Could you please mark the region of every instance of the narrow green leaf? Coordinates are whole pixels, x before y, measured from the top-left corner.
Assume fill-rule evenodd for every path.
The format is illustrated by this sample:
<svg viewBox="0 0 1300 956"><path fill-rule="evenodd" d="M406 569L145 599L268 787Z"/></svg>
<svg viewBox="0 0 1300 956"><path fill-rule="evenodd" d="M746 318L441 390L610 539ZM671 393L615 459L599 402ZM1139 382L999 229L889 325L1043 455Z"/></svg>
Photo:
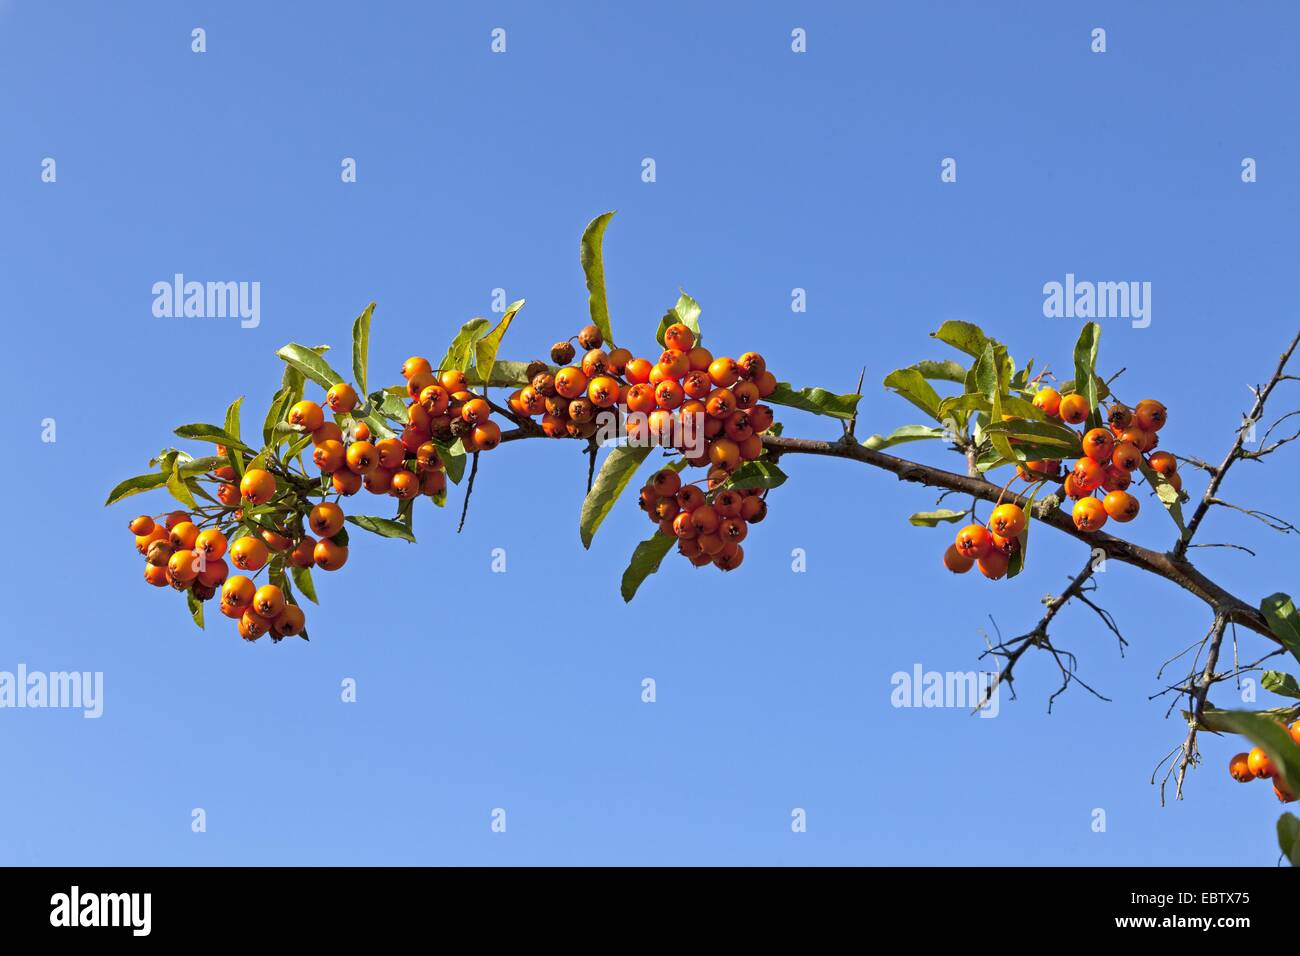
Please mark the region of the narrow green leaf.
<svg viewBox="0 0 1300 956"><path fill-rule="evenodd" d="M612 350L614 343L607 299L603 258L603 242L604 232L615 211L609 211L595 218L586 227L580 240L580 258L589 297L589 309L592 323L600 329L607 348Z"/></svg>
<svg viewBox="0 0 1300 956"><path fill-rule="evenodd" d="M295 343L290 343L277 351L276 355L326 390L343 381L343 377L330 366L317 350Z"/></svg>
<svg viewBox="0 0 1300 956"><path fill-rule="evenodd" d="M1094 322L1088 322L1083 327L1074 350L1075 386L1080 394L1086 398L1091 412L1087 424L1089 429L1100 426L1101 420L1097 408L1099 397L1095 369L1101 331L1100 325Z"/></svg>
<svg viewBox="0 0 1300 956"><path fill-rule="evenodd" d="M466 373L468 383L473 387L480 387L486 385L492 387L521 388L525 385L529 384L530 380L526 374L526 369L530 363L521 361L497 360L494 364L490 378L486 382L476 369L470 369ZM558 366L548 366L553 373Z"/></svg>
<svg viewBox="0 0 1300 956"><path fill-rule="evenodd" d="M224 431L230 435L237 439L241 439L240 420L240 413L243 397L243 395L234 401L228 408L225 418Z"/></svg>
<svg viewBox="0 0 1300 956"><path fill-rule="evenodd" d="M1140 459L1140 470L1151 488L1156 492L1157 497L1178 528L1181 534L1187 534L1181 506L1181 493L1169 482L1167 478L1151 469L1144 457Z"/></svg>
<svg viewBox="0 0 1300 956"><path fill-rule="evenodd" d="M778 383L775 391L764 401L822 415L847 420L853 418L861 396L857 394L847 394L837 395L821 388L806 388L795 391L788 383Z"/></svg>
<svg viewBox="0 0 1300 956"><path fill-rule="evenodd" d="M1264 689L1276 694L1293 698L1300 699L1300 683L1292 675L1282 672L1269 670L1263 673L1261 680L1261 685Z"/></svg>
<svg viewBox="0 0 1300 956"><path fill-rule="evenodd" d="M863 442L864 446L874 450L878 450L909 442L930 439L944 439L947 434L944 429L932 426L914 425L907 425L895 429L889 436L873 435Z"/></svg>
<svg viewBox="0 0 1300 956"><path fill-rule="evenodd" d="M390 519L373 516L359 515L348 515L344 520L363 529L385 537L398 538L414 543L415 539L408 528L401 522Z"/></svg>
<svg viewBox="0 0 1300 956"><path fill-rule="evenodd" d="M488 334L474 343L474 366L481 381L491 381L497 356L504 336L518 313L525 304L525 300L521 299L510 304L497 326Z"/></svg>
<svg viewBox="0 0 1300 956"><path fill-rule="evenodd" d="M1288 732L1276 718L1270 715L1241 711L1207 710L1202 717L1205 726L1214 731L1235 733L1246 737L1253 743L1262 748L1278 771L1279 775L1291 792L1300 794L1300 746L1295 743Z"/></svg>
<svg viewBox="0 0 1300 956"><path fill-rule="evenodd" d="M299 590L313 603L319 603L316 594L311 574L309 568L304 567L294 566L291 570L292 577Z"/></svg>
<svg viewBox="0 0 1300 956"><path fill-rule="evenodd" d="M1295 657L1300 661L1300 619L1290 596L1280 592L1269 596L1261 601L1260 608L1274 634L1291 653Z"/></svg>
<svg viewBox="0 0 1300 956"><path fill-rule="evenodd" d="M664 557L676 543L676 538L656 532L648 539L638 544L622 577L620 591L625 602L630 602L645 579L657 571Z"/></svg>
<svg viewBox="0 0 1300 956"><path fill-rule="evenodd" d="M239 439L214 425L203 423L193 423L177 427L173 432L180 437L195 440L206 441L250 452L254 450Z"/></svg>
<svg viewBox="0 0 1300 956"><path fill-rule="evenodd" d="M168 490L176 500L192 509L197 506L191 491L184 481L179 470L178 463L174 463L172 472L167 479L167 486Z"/></svg>
<svg viewBox="0 0 1300 956"><path fill-rule="evenodd" d="M778 487L787 480L787 476L775 463L758 460L743 462L731 475L726 482L726 487L739 490L760 489L770 489Z"/></svg>
<svg viewBox="0 0 1300 956"><path fill-rule="evenodd" d="M168 481L170 475L162 473L150 473L126 479L115 486L110 492L104 504L108 506L133 495L160 487Z"/></svg>
<svg viewBox="0 0 1300 956"><path fill-rule="evenodd" d="M914 513L908 518L910 525L935 528L939 522L954 523L962 520L970 514L969 510L959 511L948 509L939 509L934 511Z"/></svg>
<svg viewBox="0 0 1300 956"><path fill-rule="evenodd" d="M188 608L193 621L200 629L204 629L204 619L203 602L194 596L192 592L187 590L186 593L186 599Z"/></svg>
<svg viewBox="0 0 1300 956"><path fill-rule="evenodd" d="M934 380L949 381L961 384L965 382L968 370L960 364L950 359L941 361L925 360L916 363L911 367L928 380Z"/></svg>
<svg viewBox="0 0 1300 956"><path fill-rule="evenodd" d="M895 369L884 378L883 384L938 421L941 398L922 374L914 368Z"/></svg>
<svg viewBox="0 0 1300 956"><path fill-rule="evenodd" d="M372 301L353 323L353 364L354 380L360 393L365 394L368 389L367 381L368 369L368 351L371 322L376 303Z"/></svg>
<svg viewBox="0 0 1300 956"><path fill-rule="evenodd" d="M617 500L652 449L648 446L619 446L611 450L604 460L583 503L580 516L580 536L585 548L590 548L595 532L603 522Z"/></svg>
<svg viewBox="0 0 1300 956"><path fill-rule="evenodd" d="M291 385L286 385L276 392L271 401L263 425L263 436L264 444L270 444L275 427L286 420L288 411L292 404L289 400L292 393Z"/></svg>
<svg viewBox="0 0 1300 956"><path fill-rule="evenodd" d="M444 371L449 370L465 371L469 369L474 351L474 343L487 331L490 324L485 318L475 317L464 324L452 341L437 368Z"/></svg>
<svg viewBox="0 0 1300 956"><path fill-rule="evenodd" d="M455 484L459 484L465 472L467 456L461 439L456 439L449 446L439 444L439 453L449 480Z"/></svg>
<svg viewBox="0 0 1300 956"><path fill-rule="evenodd" d="M1058 459L1082 456L1082 449L1079 433L1060 423L1014 418L1009 420L992 422L984 429L989 433L1001 433L1013 438L1057 448L1058 452L1054 457Z"/></svg>
<svg viewBox="0 0 1300 956"><path fill-rule="evenodd" d="M978 357L982 354L989 339L977 325L962 321L951 320L943 323L938 331L931 333L931 337L936 338L972 356Z"/></svg>

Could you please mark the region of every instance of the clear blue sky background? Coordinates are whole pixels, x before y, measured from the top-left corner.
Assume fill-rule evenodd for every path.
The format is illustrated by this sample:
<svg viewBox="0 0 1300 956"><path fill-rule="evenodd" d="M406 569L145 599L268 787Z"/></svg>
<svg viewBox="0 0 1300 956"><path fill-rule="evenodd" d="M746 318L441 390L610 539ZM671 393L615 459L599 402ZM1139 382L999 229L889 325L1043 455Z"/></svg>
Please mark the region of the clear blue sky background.
<svg viewBox="0 0 1300 956"><path fill-rule="evenodd" d="M490 4L0 3L0 250L13 469L0 491L11 534L0 561L9 587L0 669L104 671L106 714L96 722L67 711L1 711L0 860L10 863L1273 864L1277 805L1265 785L1237 786L1223 772L1234 743L1208 739L1186 803L1162 809L1147 778L1184 731L1154 694L1159 663L1204 633L1207 610L1170 585L1112 565L1099 593L1132 642L1125 660L1086 608L1063 612L1055 635L1110 704L1073 689L1045 713L1059 676L1050 658L1029 656L998 719L890 707L890 675L899 669L972 670L991 614L1007 636L1028 629L1085 556L1078 542L1038 532L1026 574L1001 584L946 574L938 561L952 531L910 528L905 516L933 505L935 493L843 461L795 460L737 574L697 573L674 558L629 607L617 595L620 570L648 527L629 498L584 554L576 530L586 463L569 445L516 445L485 458L465 532L423 502L414 546L357 534L347 569L317 578L323 607L310 610L313 642L243 644L221 618L198 633L177 596L145 587L125 521L168 506L160 493L103 509L107 488L144 467L180 422L216 421L237 394L258 417L281 374L274 350L289 341L347 346L351 319L375 298L371 379L392 380L407 354L439 355L460 323L489 309L492 288L529 301L504 351L530 359L586 321L577 239L590 217L616 207L605 250L616 334L644 351L680 284L700 300L711 346L762 351L783 380L850 391L865 363L864 435L918 418L879 384L889 369L946 352L926 335L949 317L977 321L1026 357L1066 370L1079 323L1042 317L1042 283L1065 276L1154 283L1152 326L1105 321L1101 362L1131 400L1159 396L1171 409L1164 446L1215 458L1297 322L1297 9L1290 3L1013 4ZM1226 513L1207 522L1204 541L1249 541L1259 557L1212 549L1197 560L1245 598L1298 589L1294 542ZM150 286L178 271L194 279L261 281L263 324L153 318ZM1294 517L1294 458L1233 475L1229 498ZM1131 534L1163 549L1174 527L1149 501ZM833 438L835 422L787 413L787 434ZM1092 27L1107 28L1109 53L1089 52ZM358 159L359 183L340 183L342 157ZM1258 159L1259 183L1239 181L1244 156ZM791 28L808 29L808 53L790 52ZM938 181L945 156L959 161L957 184ZM489 832L492 808L508 810L508 833ZM192 27L207 28L208 53L190 52ZM508 53L489 52L492 28L507 29ZM790 312L791 288L807 289L808 313ZM807 809L809 832L790 833L793 807ZM359 703L339 703L345 677L358 681ZM58 183L39 182L45 156L58 160ZM208 833L190 832L193 807L208 811ZM58 420L57 443L39 441L43 418ZM658 182L640 182L642 158L657 160ZM658 703L639 700L645 676L658 681ZM806 549L808 572L791 573L791 549ZM910 447L927 461L947 461L938 445ZM490 572L495 547L507 549L508 573ZM1107 811L1107 833L1091 832L1092 809ZM1244 635L1243 660L1264 646Z"/></svg>

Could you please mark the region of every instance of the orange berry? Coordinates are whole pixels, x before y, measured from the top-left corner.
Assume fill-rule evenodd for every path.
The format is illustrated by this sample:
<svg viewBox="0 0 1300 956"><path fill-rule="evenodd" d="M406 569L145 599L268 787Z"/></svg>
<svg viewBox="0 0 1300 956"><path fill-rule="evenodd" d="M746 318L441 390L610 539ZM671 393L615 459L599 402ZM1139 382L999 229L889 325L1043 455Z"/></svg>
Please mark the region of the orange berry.
<svg viewBox="0 0 1300 956"><path fill-rule="evenodd" d="M379 466L378 453L376 446L367 441L357 441L348 447L345 455L348 468L359 475L368 475Z"/></svg>
<svg viewBox="0 0 1300 956"><path fill-rule="evenodd" d="M1108 492L1126 491L1131 484L1132 478L1130 472L1111 463L1104 466L1104 476L1101 488Z"/></svg>
<svg viewBox="0 0 1300 956"><path fill-rule="evenodd" d="M168 585L167 574L167 569L164 567L147 564L145 566L144 577L147 583L156 587L165 587Z"/></svg>
<svg viewBox="0 0 1300 956"><path fill-rule="evenodd" d="M1086 497L1078 500L1072 509L1072 515L1075 526L1081 531L1090 532L1100 529L1107 521L1107 513L1102 502L1092 497Z"/></svg>
<svg viewBox="0 0 1300 956"><path fill-rule="evenodd" d="M1114 436L1105 428L1094 428L1086 433L1083 437L1082 444L1085 455L1089 458L1099 463L1106 463L1111 460L1116 443Z"/></svg>
<svg viewBox="0 0 1300 956"><path fill-rule="evenodd" d="M624 377L631 385L648 383L653 366L646 358L634 358L628 362L624 368Z"/></svg>
<svg viewBox="0 0 1300 956"><path fill-rule="evenodd" d="M710 378L714 385L720 388L726 388L736 383L740 376L740 367L736 361L728 357L716 358L710 365L708 371Z"/></svg>
<svg viewBox="0 0 1300 956"><path fill-rule="evenodd" d="M235 576L227 579L222 588L222 604L239 609L240 612L252 606L253 599L256 592L256 587L253 581L243 576Z"/></svg>
<svg viewBox="0 0 1300 956"><path fill-rule="evenodd" d="M1072 471L1075 477L1075 485L1086 492L1090 492L1101 486L1105 478L1105 467L1090 457L1079 458Z"/></svg>
<svg viewBox="0 0 1300 956"><path fill-rule="evenodd" d="M453 370L443 372L440 378L440 383L449 393L454 394L468 389L468 382L466 374L463 371Z"/></svg>
<svg viewBox="0 0 1300 956"><path fill-rule="evenodd" d="M149 535L155 529L155 524L152 518L144 514L133 519L129 524L129 528L134 535L139 536Z"/></svg>
<svg viewBox="0 0 1300 956"><path fill-rule="evenodd" d="M243 498L252 504L264 504L272 498L276 490L276 479L270 472L259 468L253 468L245 472L240 484L240 490Z"/></svg>
<svg viewBox="0 0 1300 956"><path fill-rule="evenodd" d="M670 379L665 379L655 386L654 392L656 403L660 409L671 410L678 408L683 402L685 398L684 390L680 384Z"/></svg>
<svg viewBox="0 0 1300 956"><path fill-rule="evenodd" d="M404 460L406 451L405 447L401 441L395 438L387 438L375 443L378 465L384 468L396 468L401 466Z"/></svg>
<svg viewBox="0 0 1300 956"><path fill-rule="evenodd" d="M228 573L228 566L222 558L206 558L202 569L198 572L197 579L200 583L213 588L220 586L226 580Z"/></svg>
<svg viewBox="0 0 1300 956"><path fill-rule="evenodd" d="M664 337L665 347L679 351L687 354L694 346L695 336L692 330L684 324L676 323L671 325L665 330Z"/></svg>
<svg viewBox="0 0 1300 956"><path fill-rule="evenodd" d="M1062 397L1056 389L1051 387L1043 387L1035 393L1032 404L1050 418L1058 418Z"/></svg>
<svg viewBox="0 0 1300 956"><path fill-rule="evenodd" d="M305 400L297 403L290 409L287 419L290 424L300 426L306 431L311 432L321 427L324 423L324 411L314 402Z"/></svg>
<svg viewBox="0 0 1300 956"><path fill-rule="evenodd" d="M332 440L342 443L343 439L343 434L340 426L333 422L326 421L322 426L311 433L313 446L317 447L325 441Z"/></svg>
<svg viewBox="0 0 1300 956"><path fill-rule="evenodd" d="M1262 748L1256 746L1248 753L1248 767L1255 776L1261 778L1271 778L1275 776L1276 769L1271 760Z"/></svg>
<svg viewBox="0 0 1300 956"><path fill-rule="evenodd" d="M1003 551L992 547L988 553L978 560L979 569L983 575L991 580L996 580L1005 576L1009 567L1009 556Z"/></svg>
<svg viewBox="0 0 1300 956"><path fill-rule="evenodd" d="M331 485L334 491L343 496L351 496L361 489L363 479L361 475L348 469L340 469L332 474Z"/></svg>
<svg viewBox="0 0 1300 956"><path fill-rule="evenodd" d="M167 531L170 531L175 525L185 521L191 521L189 513L177 510L168 514L164 520L164 525Z"/></svg>
<svg viewBox="0 0 1300 956"><path fill-rule="evenodd" d="M323 474L333 474L346 464L346 450L342 442L330 439L323 442L316 447L313 453L313 461L320 469Z"/></svg>
<svg viewBox="0 0 1300 956"><path fill-rule="evenodd" d="M344 524L344 515L342 510L337 504L330 502L323 502L312 508L309 518L309 524L313 531L321 537L327 538L336 535L342 528Z"/></svg>
<svg viewBox="0 0 1300 956"><path fill-rule="evenodd" d="M346 562L348 555L348 548L337 544L330 540L325 539L318 542L313 553L316 566L327 571L339 570Z"/></svg>
<svg viewBox="0 0 1300 956"><path fill-rule="evenodd" d="M310 568L314 563L313 551L317 540L309 535L304 535L293 548L290 552L287 561L290 566Z"/></svg>
<svg viewBox="0 0 1300 956"><path fill-rule="evenodd" d="M708 453L709 461L716 467L730 471L735 469L740 464L740 449L736 442L728 438L717 438L709 446Z"/></svg>
<svg viewBox="0 0 1300 956"><path fill-rule="evenodd" d="M301 608L293 604L287 604L271 623L271 633L278 637L286 637L295 636L301 633L305 625L305 616Z"/></svg>
<svg viewBox="0 0 1300 956"><path fill-rule="evenodd" d="M1121 441L1115 448L1112 457L1112 462L1114 466L1128 472L1132 472L1140 466L1142 459L1142 454L1138 447L1129 441Z"/></svg>
<svg viewBox="0 0 1300 956"><path fill-rule="evenodd" d="M1166 476L1172 475L1177 469L1177 462L1174 456L1170 452L1160 451L1152 454L1148 460L1148 463L1152 470L1159 474Z"/></svg>
<svg viewBox="0 0 1300 956"><path fill-rule="evenodd" d="M257 589L254 596L252 607L253 611L260 616L271 620L284 609L286 602L284 594L278 586L267 584Z"/></svg>
<svg viewBox="0 0 1300 956"><path fill-rule="evenodd" d="M227 551L228 543L224 534L219 529L209 528L198 533L193 546L195 550L203 554L208 562L222 558Z"/></svg>
<svg viewBox="0 0 1300 956"><path fill-rule="evenodd" d="M1235 755L1229 761L1229 775L1238 782L1245 783L1255 779L1255 775L1248 765L1248 753L1243 752Z"/></svg>
<svg viewBox="0 0 1300 956"><path fill-rule="evenodd" d="M200 533L196 525L188 520L177 524L170 530L169 541L173 549L193 549Z"/></svg>
<svg viewBox="0 0 1300 956"><path fill-rule="evenodd" d="M414 356L407 359L401 367L401 373L404 378L409 379L415 375L423 373L428 374L432 372L431 366L426 358Z"/></svg>
<svg viewBox="0 0 1300 956"><path fill-rule="evenodd" d="M249 536L237 539L230 547L229 552L232 564L238 569L253 572L261 569L266 564L269 557L268 548L262 540Z"/></svg>
<svg viewBox="0 0 1300 956"><path fill-rule="evenodd" d="M1121 523L1126 523L1136 517L1140 509L1140 504L1137 498L1125 491L1112 491L1106 495L1102 502L1104 509L1109 517Z"/></svg>
<svg viewBox="0 0 1300 956"><path fill-rule="evenodd" d="M198 571L195 552L189 549L182 549L174 552L167 563L167 571L173 581L178 581L184 583L192 582L198 575Z"/></svg>
<svg viewBox="0 0 1300 956"><path fill-rule="evenodd" d="M1148 399L1139 402L1135 408L1134 417L1135 424L1145 431L1155 432L1161 429L1166 422L1167 414L1165 407L1158 401Z"/></svg>
<svg viewBox="0 0 1300 956"><path fill-rule="evenodd" d="M943 556L943 563L951 572L960 574L968 572L974 565L975 559L961 553L955 545L949 545Z"/></svg>
<svg viewBox="0 0 1300 956"><path fill-rule="evenodd" d="M581 396L586 390L588 382L587 376L578 368L568 367L559 370L554 377L554 387L560 396L571 400Z"/></svg>
<svg viewBox="0 0 1300 956"><path fill-rule="evenodd" d="M461 418L472 425L480 425L489 419L492 410L487 401L481 398L472 398L461 407Z"/></svg>
<svg viewBox="0 0 1300 956"><path fill-rule="evenodd" d="M1026 526L1026 518L1024 512L1017 504L1004 504L995 508L991 514L989 521L989 528L995 535L1006 538L1017 538L1024 530Z"/></svg>
<svg viewBox="0 0 1300 956"><path fill-rule="evenodd" d="M271 622L259 615L250 608L244 611L239 620L238 631L245 640L254 641L265 635L269 630Z"/></svg>
<svg viewBox="0 0 1300 956"><path fill-rule="evenodd" d="M1297 745L1300 745L1300 720L1298 720L1289 725L1288 732Z"/></svg>
<svg viewBox="0 0 1300 956"><path fill-rule="evenodd" d="M1059 414L1062 420L1072 425L1082 424L1088 417L1091 410L1085 397L1077 393L1072 393L1061 398L1059 405Z"/></svg>
<svg viewBox="0 0 1300 956"><path fill-rule="evenodd" d="M327 391L326 402L331 410L338 414L348 414L355 408L358 402L358 397L356 391L349 383L337 383Z"/></svg>
<svg viewBox="0 0 1300 956"><path fill-rule="evenodd" d="M985 556L992 548L992 537L988 529L980 525L970 524L959 531L956 536L954 546L961 555L976 560Z"/></svg>

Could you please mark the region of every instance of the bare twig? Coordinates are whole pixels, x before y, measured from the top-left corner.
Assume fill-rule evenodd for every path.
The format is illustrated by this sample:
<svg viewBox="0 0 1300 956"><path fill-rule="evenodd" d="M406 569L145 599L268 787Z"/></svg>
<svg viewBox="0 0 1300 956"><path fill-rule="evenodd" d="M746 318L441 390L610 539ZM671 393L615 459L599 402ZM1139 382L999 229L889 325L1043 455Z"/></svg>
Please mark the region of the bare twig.
<svg viewBox="0 0 1300 956"><path fill-rule="evenodd" d="M456 533L459 533L463 530L473 489L479 461L479 453L475 452L473 455L470 475L467 483L459 525Z"/></svg>

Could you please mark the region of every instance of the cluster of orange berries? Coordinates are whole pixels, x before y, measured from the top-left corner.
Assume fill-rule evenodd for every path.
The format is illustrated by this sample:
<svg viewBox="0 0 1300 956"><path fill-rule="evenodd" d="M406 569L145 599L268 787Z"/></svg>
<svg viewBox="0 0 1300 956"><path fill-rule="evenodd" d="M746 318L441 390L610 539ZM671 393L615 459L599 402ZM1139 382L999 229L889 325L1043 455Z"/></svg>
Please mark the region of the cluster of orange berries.
<svg viewBox="0 0 1300 956"><path fill-rule="evenodd" d="M1133 473L1145 463L1151 470L1160 475L1177 491L1181 491L1182 483L1175 456L1165 451L1156 452L1158 433L1167 421L1166 407L1158 401L1147 398L1131 409L1118 401L1107 408L1108 427L1093 428L1082 435L1083 457L1079 458L1065 476L1063 490L1075 503L1071 512L1075 526L1085 532L1098 530L1110 519L1124 523L1136 517L1140 509L1139 500L1128 492ZM1055 389L1046 386L1035 393L1033 404L1051 418L1057 418L1069 425L1083 424L1091 413L1087 399L1077 393L1063 396ZM1020 475L1028 482L1059 477L1059 461L1031 461L1020 467Z"/></svg>
<svg viewBox="0 0 1300 956"><path fill-rule="evenodd" d="M1292 793L1280 778L1274 765L1262 748L1256 747L1250 751L1236 754L1230 759L1228 768L1230 776L1238 782L1245 783L1258 779L1272 779L1274 795L1283 803L1289 803L1297 800L1297 795ZM1288 730L1291 738L1300 746L1300 719L1289 726Z"/></svg>
<svg viewBox="0 0 1300 956"><path fill-rule="evenodd" d="M957 533L955 541L944 553L943 560L946 567L954 573L967 573L977 562L983 575L995 581L1006 575L1010 561L1019 547L1019 537L1028 524L1023 509L1014 504L1001 504L993 509L987 527L977 524L967 525Z"/></svg>
<svg viewBox="0 0 1300 956"><path fill-rule="evenodd" d="M724 571L735 570L742 562L745 554L741 544L746 538L749 525L760 522L767 516L767 506L762 492L757 489L745 490L724 487L730 473L720 468L711 469L707 478L708 494L694 484L684 484L678 472L670 468L657 471L640 491L639 504L663 535L676 539L678 552L697 567L712 564Z"/></svg>
<svg viewBox="0 0 1300 956"><path fill-rule="evenodd" d="M300 401L290 409L287 421L312 435L313 460L323 475L330 476L333 491L343 497L355 494L363 487L372 494L388 495L404 501L420 495L437 496L446 491L446 473L433 435L449 441L454 437L453 420L465 424L463 438L467 450L485 450L499 443L499 427L488 419L490 406L464 389L464 372L446 372L437 380L426 359L412 356L402 367L411 401L407 409L408 421L400 436L372 441L371 430L365 422L355 422L346 439L339 425L324 419L324 410L313 401ZM350 384L338 383L327 392L326 403L337 415L348 415L357 405L357 394ZM482 431L483 443L472 447L475 432ZM478 427L468 425L470 415L481 420ZM452 387L459 396L453 400Z"/></svg>
<svg viewBox="0 0 1300 956"><path fill-rule="evenodd" d="M578 364L570 365L577 353L570 341L556 343L551 352L552 361L562 367L552 375L545 363L535 361L526 369L530 383L510 395L509 407L522 418L540 417L541 428L547 436L589 438L597 432L599 413L606 410L626 413L629 438L673 445L688 455L688 464L732 471L743 462L762 456L762 436L774 422L772 408L758 403L776 390L777 381L758 352L746 352L737 359L716 356L697 344L691 328L678 322L665 329L664 349L654 363L620 347L606 353L601 332L594 324L584 327L575 338L585 353ZM702 441L692 441L697 429Z"/></svg>
<svg viewBox="0 0 1300 956"><path fill-rule="evenodd" d="M306 535L296 544L284 536L265 529L261 537L243 536L231 543L218 527L200 529L186 512L175 511L157 520L147 515L136 516L128 525L136 537L136 549L145 556L145 581L152 585L191 593L198 601L208 601L221 589L220 612L237 620L240 635L253 641L270 632L275 640L303 633L306 617L299 606L289 601L281 588L268 583L259 587L247 576L230 577L226 557L239 569L255 573L267 564L271 550L286 552L286 562L306 568L325 556L329 566L342 566L347 550L327 541L316 542ZM266 481L252 468L253 483L265 487ZM274 488L274 477L262 472L268 478ZM334 554L341 549L341 559Z"/></svg>

